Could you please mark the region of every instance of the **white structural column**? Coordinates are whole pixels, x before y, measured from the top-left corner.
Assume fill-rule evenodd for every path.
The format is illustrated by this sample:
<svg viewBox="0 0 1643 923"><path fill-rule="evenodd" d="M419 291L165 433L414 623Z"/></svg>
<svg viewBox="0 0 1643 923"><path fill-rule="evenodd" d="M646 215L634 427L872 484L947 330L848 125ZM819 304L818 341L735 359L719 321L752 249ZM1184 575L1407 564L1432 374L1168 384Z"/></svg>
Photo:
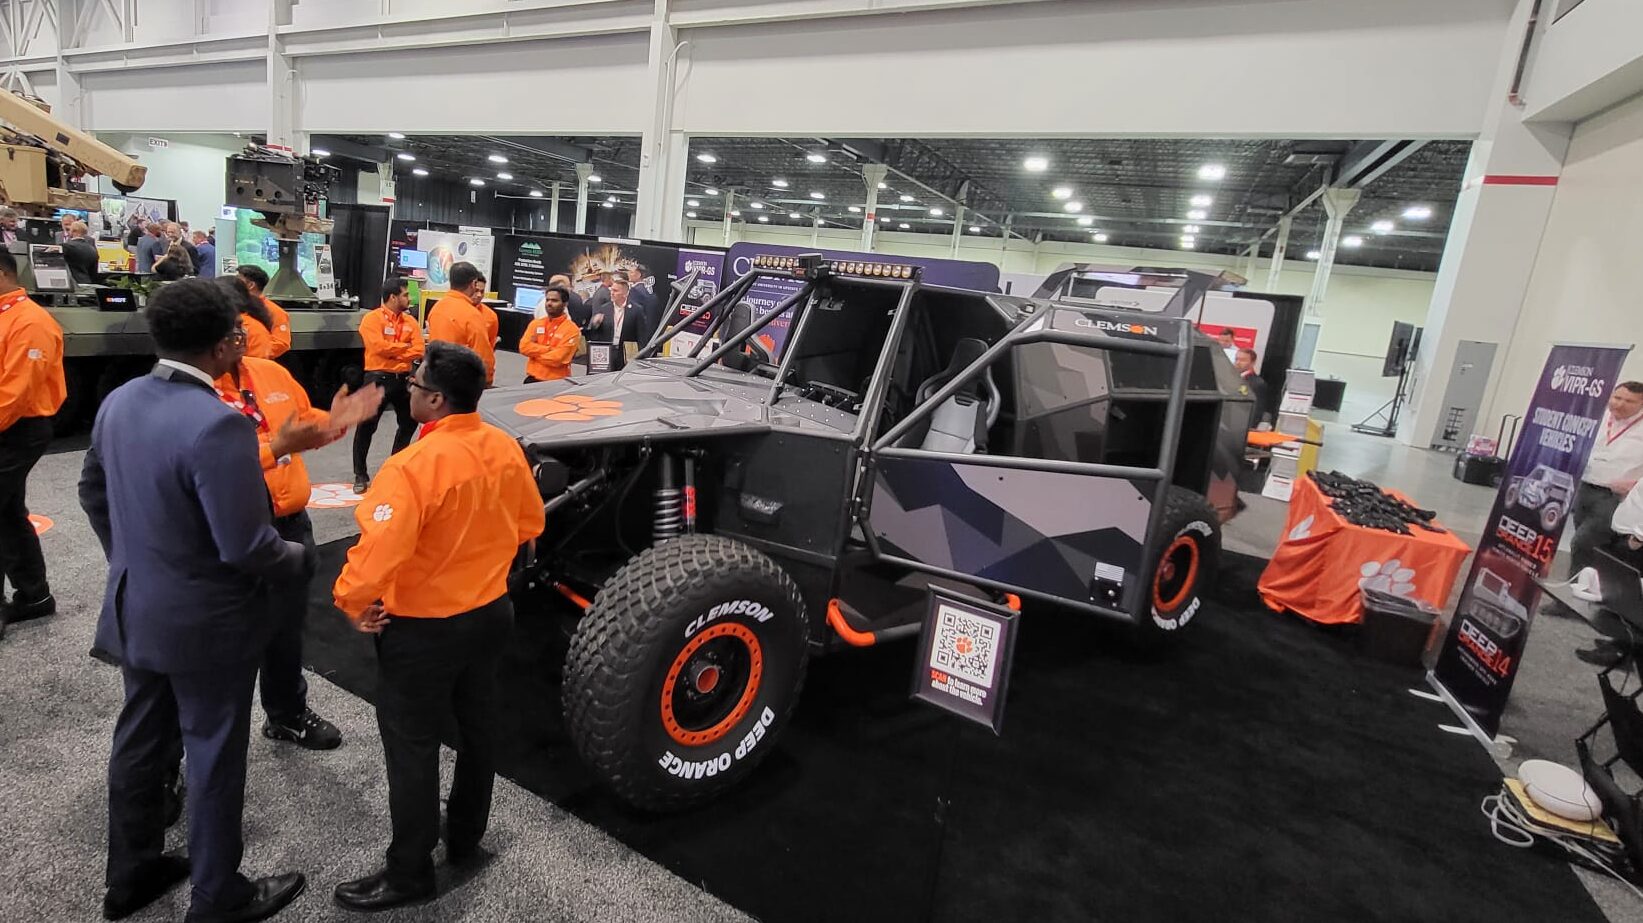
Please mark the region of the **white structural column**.
<svg viewBox="0 0 1643 923"><path fill-rule="evenodd" d="M1346 218L1361 196L1361 189L1331 187L1324 190L1321 198L1327 214L1327 223L1311 289L1305 303L1305 316L1316 317L1325 299L1332 270Z"/></svg>
<svg viewBox="0 0 1643 923"><path fill-rule="evenodd" d="M812 217L812 232L810 244L812 248L819 247L819 234L822 223L822 218L817 214Z"/></svg>
<svg viewBox="0 0 1643 923"><path fill-rule="evenodd" d="M267 73L270 96L270 121L267 136L268 144L285 146L300 154L308 152L307 135L299 131L298 114L301 103L295 59L286 53L285 41L278 32L279 28L291 25L294 0L269 0L269 19L267 65Z"/></svg>
<svg viewBox="0 0 1643 923"><path fill-rule="evenodd" d="M1566 123L1528 124L1522 120L1523 110L1508 99L1528 23L1530 0L1521 0L1507 33L1495 79L1495 89L1482 134L1473 145L1436 280L1412 380L1411 396L1397 433L1399 441L1422 448L1453 441L1441 439L1449 412L1444 399L1455 370L1458 346L1463 340L1498 344L1482 404L1469 427L1470 431L1493 433L1501 414L1523 412L1523 407L1492 406L1513 332L1517 325L1569 145L1572 127ZM1603 341L1605 331L1570 330L1572 340ZM1561 305L1539 305L1538 310L1557 310ZM1471 433L1457 433L1461 445Z"/></svg>
<svg viewBox="0 0 1643 923"><path fill-rule="evenodd" d="M578 234L585 234L588 223L589 195L589 178L593 173L593 165L589 163L577 163L575 167L577 178L577 190L576 213L574 231Z"/></svg>
<svg viewBox="0 0 1643 923"><path fill-rule="evenodd" d="M1286 214L1279 219L1277 239L1269 268L1265 291L1270 292L1276 292L1284 265L1293 219L1292 214Z"/></svg>
<svg viewBox="0 0 1643 923"><path fill-rule="evenodd" d="M727 247L731 245L732 239L734 218L733 213L735 205L735 193L733 189L727 189L724 193L723 216L723 245Z"/></svg>
<svg viewBox="0 0 1643 923"><path fill-rule="evenodd" d="M551 196L549 222L551 232L558 233L559 229L559 220L561 185L560 181L555 181L551 184L550 191Z"/></svg>
<svg viewBox="0 0 1643 923"><path fill-rule="evenodd" d="M654 0L648 54L648 86L653 89L647 126L641 141L640 170L633 233L640 238L679 240L683 234L683 205L688 154L688 136L673 128L673 110L679 87L680 59L688 50L688 43L680 41L669 17L669 0Z"/></svg>
<svg viewBox="0 0 1643 923"><path fill-rule="evenodd" d="M55 70L59 98L53 113L75 128L81 128L85 125L84 94L78 74L69 67L64 52L75 47L82 0L56 0L56 47ZM96 189L95 183L89 188Z"/></svg>
<svg viewBox="0 0 1643 923"><path fill-rule="evenodd" d="M869 163L863 166L863 177L866 188L866 204L864 210L862 230L861 249L866 252L873 252L878 221L876 212L878 199L879 185L887 174L886 165Z"/></svg>
<svg viewBox="0 0 1643 923"><path fill-rule="evenodd" d="M1245 255L1247 259L1244 274L1248 284L1253 285L1254 280L1258 265L1260 245L1257 241L1251 245Z"/></svg>
<svg viewBox="0 0 1643 923"><path fill-rule="evenodd" d="M956 259L960 253L966 210L963 205L955 205L951 243L951 256Z"/></svg>

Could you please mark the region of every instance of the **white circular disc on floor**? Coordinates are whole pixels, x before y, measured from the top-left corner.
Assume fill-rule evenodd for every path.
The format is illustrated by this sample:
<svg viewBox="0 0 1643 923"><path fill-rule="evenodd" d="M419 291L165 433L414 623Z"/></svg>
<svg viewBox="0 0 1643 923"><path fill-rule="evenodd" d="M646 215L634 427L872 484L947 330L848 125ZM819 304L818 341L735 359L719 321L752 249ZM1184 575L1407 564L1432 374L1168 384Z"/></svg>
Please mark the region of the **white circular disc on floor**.
<svg viewBox="0 0 1643 923"><path fill-rule="evenodd" d="M1550 813L1569 820L1585 822L1593 820L1601 815L1602 805L1597 795L1578 771L1563 765L1544 760L1527 760L1520 765L1518 773L1519 780L1534 803Z"/></svg>

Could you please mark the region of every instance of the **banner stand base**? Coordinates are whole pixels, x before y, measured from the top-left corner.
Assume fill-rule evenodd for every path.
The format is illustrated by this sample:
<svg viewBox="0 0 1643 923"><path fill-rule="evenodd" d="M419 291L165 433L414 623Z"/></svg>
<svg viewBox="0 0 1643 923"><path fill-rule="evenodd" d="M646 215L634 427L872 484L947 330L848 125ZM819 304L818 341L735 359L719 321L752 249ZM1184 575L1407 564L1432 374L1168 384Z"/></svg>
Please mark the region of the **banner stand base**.
<svg viewBox="0 0 1643 923"><path fill-rule="evenodd" d="M1460 721L1465 733L1473 737L1497 760L1507 760L1512 752L1513 739L1505 736L1491 736L1480 726L1470 714L1439 681L1432 672L1428 671L1425 678L1429 685Z"/></svg>

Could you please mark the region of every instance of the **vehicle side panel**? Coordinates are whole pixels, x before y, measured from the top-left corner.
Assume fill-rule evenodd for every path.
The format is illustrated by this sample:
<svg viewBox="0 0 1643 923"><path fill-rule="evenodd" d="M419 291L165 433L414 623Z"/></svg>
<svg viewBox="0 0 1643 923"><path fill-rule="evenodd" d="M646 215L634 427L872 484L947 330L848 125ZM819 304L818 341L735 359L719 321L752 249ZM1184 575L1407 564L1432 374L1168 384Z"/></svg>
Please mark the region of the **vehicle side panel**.
<svg viewBox="0 0 1643 923"><path fill-rule="evenodd" d="M788 553L813 559L819 556L831 559L837 550L843 519L839 503L849 495L852 451L849 442L790 431L779 431L761 437L728 439L714 444L715 464L721 465L722 488L718 490L713 519L717 533L746 540L779 554Z"/></svg>

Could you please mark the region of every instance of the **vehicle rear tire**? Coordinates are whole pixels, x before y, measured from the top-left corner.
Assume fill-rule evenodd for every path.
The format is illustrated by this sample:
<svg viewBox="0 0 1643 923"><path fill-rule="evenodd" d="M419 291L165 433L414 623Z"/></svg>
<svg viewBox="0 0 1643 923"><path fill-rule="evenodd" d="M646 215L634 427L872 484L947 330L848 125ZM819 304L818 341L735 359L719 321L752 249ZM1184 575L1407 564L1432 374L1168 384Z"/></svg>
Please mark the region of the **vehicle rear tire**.
<svg viewBox="0 0 1643 923"><path fill-rule="evenodd" d="M1146 580L1146 591L1139 631L1143 644L1156 644L1175 639L1183 628L1198 614L1218 571L1221 540L1220 523L1216 510L1201 494L1172 485L1167 494L1164 513L1157 532L1162 545L1159 556Z"/></svg>
<svg viewBox="0 0 1643 923"><path fill-rule="evenodd" d="M620 799L643 810L672 811L700 804L737 785L773 748L802 688L809 646L809 625L799 588L790 576L766 556L741 543L720 536L696 535L670 540L642 552L607 581L573 636L566 662L563 698L567 728L581 758Z"/></svg>
<svg viewBox="0 0 1643 923"><path fill-rule="evenodd" d="M1518 485L1514 483L1508 486L1503 499L1504 507L1508 509L1515 508L1518 504L1519 492Z"/></svg>
<svg viewBox="0 0 1643 923"><path fill-rule="evenodd" d="M1541 507L1540 514L1542 530L1548 533L1555 533L1563 515L1563 507L1556 501L1549 501Z"/></svg>

